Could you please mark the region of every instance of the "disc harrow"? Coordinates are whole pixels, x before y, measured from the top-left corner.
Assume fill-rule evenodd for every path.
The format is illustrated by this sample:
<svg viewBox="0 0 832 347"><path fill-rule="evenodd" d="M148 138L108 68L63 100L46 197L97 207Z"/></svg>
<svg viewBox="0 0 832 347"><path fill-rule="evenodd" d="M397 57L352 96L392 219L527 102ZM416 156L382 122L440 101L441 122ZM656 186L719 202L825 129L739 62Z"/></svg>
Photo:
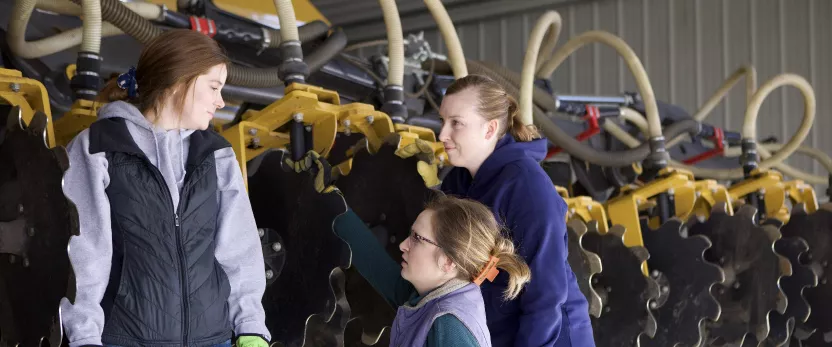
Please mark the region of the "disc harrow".
<svg viewBox="0 0 832 347"><path fill-rule="evenodd" d="M265 275L271 281L264 294L263 303L267 318L267 326L275 341L287 347L303 346L305 332L310 329L335 334L335 336L318 337L330 340L341 339L347 321L337 319L336 313L342 293L340 287L333 287L333 275L351 264L348 246L333 231L333 224L336 217L346 212L347 208L343 198L335 192L323 194L315 190L314 176L306 170L298 173L291 169L283 159L290 154L283 150L272 150L264 153L261 158L250 163L248 173L249 195L258 228L275 230L284 244L278 246L285 259L277 277L273 267ZM323 329L319 326L322 321L336 326ZM317 327L310 327L310 322L317 322ZM272 250L279 248L272 242ZM310 319L314 315L319 318Z"/></svg>
<svg viewBox="0 0 832 347"><path fill-rule="evenodd" d="M775 311L781 314L785 313L787 302L786 297L780 286L780 281L782 277L791 275L791 266L788 260L774 250L774 243L780 239L780 233L775 225L769 224L757 225L754 220L757 209L749 205L743 205L732 215L726 215L724 203L717 203L713 208L710 217L705 222L695 223L689 228L690 235L706 235L714 245L705 253L706 260L719 264L725 275L725 282L715 287L714 294L722 309L722 314L717 321L708 323L709 346L756 346L767 338L771 332L770 313Z"/></svg>
<svg viewBox="0 0 832 347"><path fill-rule="evenodd" d="M703 346L705 335L705 327L707 320L718 320L721 313L720 306L710 289L724 281L725 275L720 267L706 260L703 255L712 245L711 241L703 235L683 236L687 234L687 227L676 217L665 222L658 230L648 230L642 234L645 245L650 252L650 259L647 264L651 270L651 276L659 281L663 299L657 302L652 311L656 319L658 327L656 334L653 338L642 336L639 346L675 346L696 347Z"/></svg>
<svg viewBox="0 0 832 347"><path fill-rule="evenodd" d="M72 302L75 297L75 280L67 252L70 236L79 235L77 209L64 195L62 188L62 178L69 165L67 153L63 147L49 148L47 138L48 116L37 110L27 126L24 121L22 109L17 106L9 107L4 126L0 126L0 183L0 345L21 346L58 346L63 338L59 309L61 298L66 297Z"/></svg>
<svg viewBox="0 0 832 347"><path fill-rule="evenodd" d="M592 277L594 290L601 297L604 307L600 316L592 319L596 345L601 346L635 346L640 335L654 336L656 331L656 322L649 308L650 303L659 296L659 287L656 281L643 275L641 271L641 264L650 257L645 247L626 247L623 240L625 229L621 226L613 226L607 234L588 233L582 237L582 248L599 255L604 271Z"/></svg>

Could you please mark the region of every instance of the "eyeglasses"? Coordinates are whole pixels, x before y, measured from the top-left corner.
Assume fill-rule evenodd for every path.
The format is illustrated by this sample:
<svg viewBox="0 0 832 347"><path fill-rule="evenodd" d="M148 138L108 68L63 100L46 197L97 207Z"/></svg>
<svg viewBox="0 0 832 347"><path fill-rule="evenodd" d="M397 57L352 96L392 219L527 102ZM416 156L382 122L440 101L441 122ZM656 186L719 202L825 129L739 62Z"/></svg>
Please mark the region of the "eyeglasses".
<svg viewBox="0 0 832 347"><path fill-rule="evenodd" d="M411 242L416 242L414 243L418 244L424 241L425 242L433 245L441 249L441 247L435 242L422 236L415 232L415 231L411 230L411 232L410 236Z"/></svg>

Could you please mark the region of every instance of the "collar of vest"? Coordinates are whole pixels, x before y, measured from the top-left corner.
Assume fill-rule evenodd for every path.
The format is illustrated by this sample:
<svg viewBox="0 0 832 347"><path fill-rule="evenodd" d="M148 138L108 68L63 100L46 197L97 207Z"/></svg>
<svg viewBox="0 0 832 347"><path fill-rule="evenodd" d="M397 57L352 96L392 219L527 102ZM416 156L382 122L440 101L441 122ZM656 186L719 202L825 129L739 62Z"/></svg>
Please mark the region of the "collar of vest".
<svg viewBox="0 0 832 347"><path fill-rule="evenodd" d="M468 285L472 281L466 281L454 278L448 281L444 284L430 292L426 296L419 300L415 306L411 306L409 303L405 303L402 307L409 310L417 310L429 302L435 299L442 297Z"/></svg>
<svg viewBox="0 0 832 347"><path fill-rule="evenodd" d="M91 124L89 133L90 137L89 153L93 154L104 152L120 152L146 158L146 155L135 142L126 125L125 119L118 117L99 119ZM189 154L186 163L187 171L203 162L206 158L217 150L231 146L227 140L213 130L196 130L190 136Z"/></svg>

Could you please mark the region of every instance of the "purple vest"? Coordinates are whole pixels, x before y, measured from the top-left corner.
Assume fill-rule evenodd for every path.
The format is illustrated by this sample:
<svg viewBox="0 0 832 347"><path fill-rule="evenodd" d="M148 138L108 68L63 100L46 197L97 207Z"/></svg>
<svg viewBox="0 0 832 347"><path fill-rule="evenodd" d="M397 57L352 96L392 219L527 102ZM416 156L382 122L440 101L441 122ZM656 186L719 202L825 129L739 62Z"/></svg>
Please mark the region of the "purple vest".
<svg viewBox="0 0 832 347"><path fill-rule="evenodd" d="M490 335L486 322L485 308L480 288L473 283L460 280L452 280L431 292L414 307L408 305L400 306L391 328L391 347L421 347L425 345L427 337L435 319L446 314L451 314L458 318L468 329L477 340L480 347L491 347Z"/></svg>

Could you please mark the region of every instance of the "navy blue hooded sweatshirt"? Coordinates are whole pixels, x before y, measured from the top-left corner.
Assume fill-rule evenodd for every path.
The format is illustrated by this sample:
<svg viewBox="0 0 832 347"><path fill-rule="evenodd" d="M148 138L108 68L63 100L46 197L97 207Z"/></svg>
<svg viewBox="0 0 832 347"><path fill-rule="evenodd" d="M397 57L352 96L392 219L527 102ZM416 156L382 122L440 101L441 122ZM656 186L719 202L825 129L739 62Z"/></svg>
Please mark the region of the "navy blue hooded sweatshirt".
<svg viewBox="0 0 832 347"><path fill-rule="evenodd" d="M547 140L540 139L529 142L518 142L510 135L505 135L498 142L494 151L481 166L473 179L466 168L453 168L443 181L441 188L446 194L474 199L490 207L495 216L511 231L510 235L518 252L531 267L531 280L515 300L504 302L502 296L509 277L502 271L493 283L486 281L481 286L486 308L487 323L491 334L493 346L524 346L593 347L594 342L587 301L580 291L575 277L567 261L567 239L565 219L567 206L540 165L547 152Z"/></svg>

